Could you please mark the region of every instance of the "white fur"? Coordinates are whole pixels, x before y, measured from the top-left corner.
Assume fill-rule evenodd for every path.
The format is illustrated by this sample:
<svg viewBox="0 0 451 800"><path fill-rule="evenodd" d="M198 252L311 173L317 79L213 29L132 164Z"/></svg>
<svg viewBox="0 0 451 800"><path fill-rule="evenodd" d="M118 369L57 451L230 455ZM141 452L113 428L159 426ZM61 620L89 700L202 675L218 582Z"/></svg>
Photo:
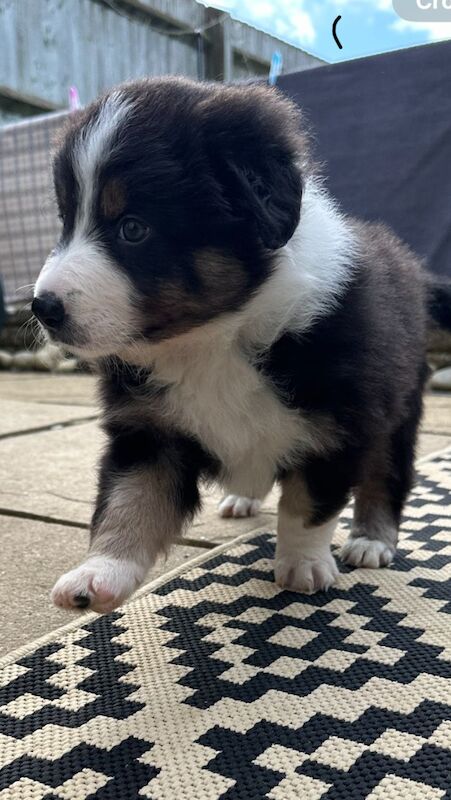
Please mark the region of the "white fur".
<svg viewBox="0 0 451 800"><path fill-rule="evenodd" d="M337 517L316 528L305 528L301 518L290 516L284 509L279 509L277 539L275 563L275 578L277 583L281 588L308 594L327 589L334 584L338 575L338 570L330 546L337 521Z"/></svg>
<svg viewBox="0 0 451 800"><path fill-rule="evenodd" d="M102 613L107 613L119 605L133 593L142 581L147 570L139 563L122 558L118 559L107 556L96 555L89 558L80 566L61 576L52 590L51 597L54 604L62 608L71 609L77 608L76 596L89 598L89 609Z"/></svg>
<svg viewBox="0 0 451 800"><path fill-rule="evenodd" d="M349 538L340 551L340 557L343 562L356 567L376 568L388 566L392 562L395 552L395 547L390 545L383 541L376 539L371 539L365 536L361 536L353 538Z"/></svg>
<svg viewBox="0 0 451 800"><path fill-rule="evenodd" d="M242 312L241 319L247 338L259 347L268 345L286 330L300 332L307 331L317 319L331 312L353 276L355 260L359 249L357 236L348 220L340 212L335 202L316 179L310 179L306 184L303 196L300 222L291 240L278 252L276 267L272 275Z"/></svg>
<svg viewBox="0 0 451 800"><path fill-rule="evenodd" d="M231 518L229 517L239 518L250 517L258 515L261 507L261 500L235 495L228 495L222 499L218 507L219 515L224 518Z"/></svg>
<svg viewBox="0 0 451 800"><path fill-rule="evenodd" d="M80 190L80 196L77 208L77 217L76 230L79 234L88 232L93 218L93 204L98 187L97 177L100 167L111 155L113 137L129 112L131 106L125 95L118 89L110 94L100 108L98 115L83 130L74 149L74 170Z"/></svg>
<svg viewBox="0 0 451 800"><path fill-rule="evenodd" d="M153 363L151 383L160 382L167 387L164 400L164 408L169 421L199 439L205 448L217 456L223 465L222 482L229 492L259 499L265 496L273 484L276 464L281 463L298 447L315 447L316 443L309 428L296 411L289 409L281 403L262 377L242 354L236 342L230 340L225 329L220 335L211 336L208 341L191 342L185 349L179 341L179 347L161 348Z"/></svg>
<svg viewBox="0 0 451 800"><path fill-rule="evenodd" d="M327 195L316 183L310 182L306 189L300 225L293 238L279 253L273 275L241 311L224 315L199 328L156 345L132 347L123 351L124 358L152 368L151 384L158 383L168 387L165 396L165 412L170 422L198 438L206 448L218 457L224 466L221 481L230 493L257 499L263 498L271 488L277 469L295 457L301 460L307 453L322 452L326 443L327 431L280 401L264 377L253 367L252 360L286 330L303 332L319 317L331 311L352 276L356 247L354 233Z"/></svg>
<svg viewBox="0 0 451 800"><path fill-rule="evenodd" d="M111 354L136 332L137 322L134 315L131 299L133 291L129 280L108 257L105 251L94 240L90 240L76 232L68 247L50 255L39 276L35 286L35 296L51 291L62 300L65 310L75 327L85 339L78 347L68 343L68 348L76 354L80 353L87 357L94 357Z"/></svg>

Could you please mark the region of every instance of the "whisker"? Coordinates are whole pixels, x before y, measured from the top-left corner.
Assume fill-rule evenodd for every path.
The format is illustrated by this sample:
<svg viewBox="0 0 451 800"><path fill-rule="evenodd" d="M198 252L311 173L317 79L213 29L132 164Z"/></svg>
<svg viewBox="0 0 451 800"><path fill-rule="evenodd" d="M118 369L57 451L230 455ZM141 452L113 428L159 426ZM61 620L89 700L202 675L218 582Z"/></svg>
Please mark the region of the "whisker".
<svg viewBox="0 0 451 800"><path fill-rule="evenodd" d="M29 283L31 284L26 284L22 286L17 287L14 291L16 293L22 290L27 289L33 289L35 285L34 283Z"/></svg>

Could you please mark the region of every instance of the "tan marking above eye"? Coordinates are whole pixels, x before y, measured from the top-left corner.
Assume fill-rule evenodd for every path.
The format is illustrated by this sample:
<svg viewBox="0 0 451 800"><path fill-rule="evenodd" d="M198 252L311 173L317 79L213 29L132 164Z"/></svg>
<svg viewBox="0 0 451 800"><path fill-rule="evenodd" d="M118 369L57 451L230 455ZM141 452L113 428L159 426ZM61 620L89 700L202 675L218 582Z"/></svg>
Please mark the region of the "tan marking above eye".
<svg viewBox="0 0 451 800"><path fill-rule="evenodd" d="M101 194L100 203L101 211L106 218L113 220L120 216L125 211L126 205L126 193L125 188L119 180L115 179L110 179L105 185Z"/></svg>

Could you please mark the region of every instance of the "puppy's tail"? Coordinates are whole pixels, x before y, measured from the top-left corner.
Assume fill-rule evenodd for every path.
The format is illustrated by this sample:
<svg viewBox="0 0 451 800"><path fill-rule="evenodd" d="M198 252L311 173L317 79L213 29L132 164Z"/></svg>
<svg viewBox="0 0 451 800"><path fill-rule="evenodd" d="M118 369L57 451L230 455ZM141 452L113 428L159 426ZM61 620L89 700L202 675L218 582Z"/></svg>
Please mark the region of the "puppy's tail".
<svg viewBox="0 0 451 800"><path fill-rule="evenodd" d="M430 320L442 329L451 330L451 281L444 279L441 280L432 276L428 276L427 289L427 304Z"/></svg>

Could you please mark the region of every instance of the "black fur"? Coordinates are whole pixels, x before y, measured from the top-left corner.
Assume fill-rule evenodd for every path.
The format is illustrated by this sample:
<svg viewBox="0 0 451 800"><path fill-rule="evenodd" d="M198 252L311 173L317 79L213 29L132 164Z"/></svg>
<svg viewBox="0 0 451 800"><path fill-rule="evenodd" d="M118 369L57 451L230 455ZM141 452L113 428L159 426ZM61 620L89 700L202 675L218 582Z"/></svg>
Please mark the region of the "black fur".
<svg viewBox="0 0 451 800"><path fill-rule="evenodd" d="M451 282L444 280L440 281L431 277L428 282L428 310L431 318L436 325L447 330L451 330Z"/></svg>

